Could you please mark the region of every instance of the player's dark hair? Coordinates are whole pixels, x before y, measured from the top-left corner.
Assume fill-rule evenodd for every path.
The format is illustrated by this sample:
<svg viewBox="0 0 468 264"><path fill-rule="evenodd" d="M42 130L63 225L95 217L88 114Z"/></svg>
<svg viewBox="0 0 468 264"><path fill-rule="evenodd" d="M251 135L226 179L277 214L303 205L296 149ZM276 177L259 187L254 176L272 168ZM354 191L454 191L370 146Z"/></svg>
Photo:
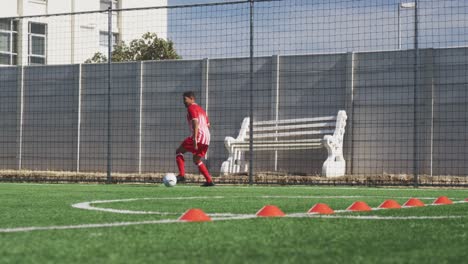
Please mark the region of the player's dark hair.
<svg viewBox="0 0 468 264"><path fill-rule="evenodd" d="M187 91L183 93L183 95L184 97L195 98L195 95L193 91Z"/></svg>

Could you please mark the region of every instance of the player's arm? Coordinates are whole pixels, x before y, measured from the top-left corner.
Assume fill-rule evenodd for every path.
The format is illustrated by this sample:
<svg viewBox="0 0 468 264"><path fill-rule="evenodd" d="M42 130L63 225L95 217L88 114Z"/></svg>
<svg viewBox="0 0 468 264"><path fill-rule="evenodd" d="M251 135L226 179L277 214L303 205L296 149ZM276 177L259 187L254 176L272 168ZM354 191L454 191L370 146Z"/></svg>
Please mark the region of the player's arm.
<svg viewBox="0 0 468 264"><path fill-rule="evenodd" d="M199 129L199 124L198 119L192 119L193 136L192 134L192 136L194 144L194 149L197 149L197 140Z"/></svg>

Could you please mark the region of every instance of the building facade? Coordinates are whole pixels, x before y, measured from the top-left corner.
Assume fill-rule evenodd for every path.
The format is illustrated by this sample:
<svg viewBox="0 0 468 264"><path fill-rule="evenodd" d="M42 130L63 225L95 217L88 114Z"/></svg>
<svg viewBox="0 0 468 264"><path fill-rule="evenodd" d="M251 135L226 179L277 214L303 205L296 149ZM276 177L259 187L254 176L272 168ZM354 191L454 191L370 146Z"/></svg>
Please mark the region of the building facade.
<svg viewBox="0 0 468 264"><path fill-rule="evenodd" d="M167 0L2 0L2 6L0 10L0 66L19 65L66 64L82 63L87 59L91 58L97 51L107 55L108 45L109 13L106 11L111 4L113 9L126 9L146 7L167 6ZM122 41L127 43L134 39L140 38L145 32L155 32L159 37L167 38L167 8L152 8L129 11L118 11L112 12L112 44ZM68 13L77 13L72 16ZM101 10L104 12L92 12Z"/></svg>

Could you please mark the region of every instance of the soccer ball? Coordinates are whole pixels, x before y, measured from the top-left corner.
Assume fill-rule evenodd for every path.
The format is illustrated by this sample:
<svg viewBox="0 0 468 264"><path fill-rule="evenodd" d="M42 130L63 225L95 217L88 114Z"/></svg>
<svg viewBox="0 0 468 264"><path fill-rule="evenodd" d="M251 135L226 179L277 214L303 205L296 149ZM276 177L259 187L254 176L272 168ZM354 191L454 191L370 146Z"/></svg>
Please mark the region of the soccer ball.
<svg viewBox="0 0 468 264"><path fill-rule="evenodd" d="M167 173L163 178L163 182L166 187L172 187L176 185L177 181L176 175L172 173Z"/></svg>

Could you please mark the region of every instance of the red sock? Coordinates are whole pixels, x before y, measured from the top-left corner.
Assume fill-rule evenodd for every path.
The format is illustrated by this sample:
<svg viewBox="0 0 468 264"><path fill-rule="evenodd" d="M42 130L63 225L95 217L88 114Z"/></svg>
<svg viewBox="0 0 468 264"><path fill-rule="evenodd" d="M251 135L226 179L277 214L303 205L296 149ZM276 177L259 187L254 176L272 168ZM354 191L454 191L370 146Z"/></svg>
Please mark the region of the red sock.
<svg viewBox="0 0 468 264"><path fill-rule="evenodd" d="M205 178L207 182L212 182L212 179L208 171L208 170L203 162L201 162L197 164L199 171Z"/></svg>
<svg viewBox="0 0 468 264"><path fill-rule="evenodd" d="M185 176L185 167L184 162L185 164L184 155L181 153L177 153L176 157L176 161L179 171L179 175L181 176Z"/></svg>

